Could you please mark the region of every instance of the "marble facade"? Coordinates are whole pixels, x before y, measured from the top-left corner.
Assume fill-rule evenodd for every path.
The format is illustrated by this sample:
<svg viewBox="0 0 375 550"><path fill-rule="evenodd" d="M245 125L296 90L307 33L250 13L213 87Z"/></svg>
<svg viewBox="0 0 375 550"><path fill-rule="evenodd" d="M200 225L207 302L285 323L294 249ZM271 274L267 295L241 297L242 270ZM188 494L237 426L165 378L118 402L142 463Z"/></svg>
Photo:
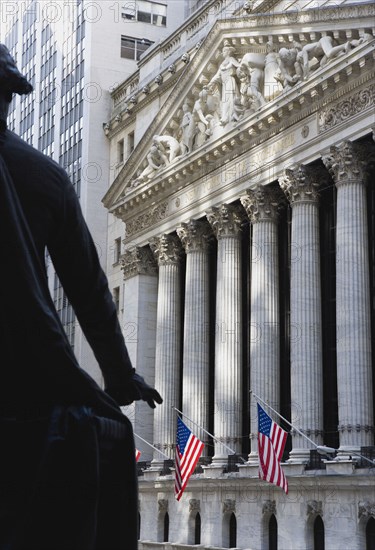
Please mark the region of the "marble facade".
<svg viewBox="0 0 375 550"><path fill-rule="evenodd" d="M374 468L358 455L374 456L374 372L375 206L374 29L375 7L372 2L343 1L342 6L317 7L301 0L299 12L288 12L286 1L259 0L243 4L211 1L172 36L140 60L139 71L113 92L113 113L106 126L112 149L135 128L137 145L120 172L115 176L103 202L115 220L124 245L124 325L134 324L139 334L129 348L137 369L154 381L166 402L153 413L138 405L132 412L136 432L164 453L141 446L145 467L140 480L140 549L186 548L199 542L201 548L235 548L257 550L272 548L275 527L279 550L318 548L323 524L325 549L363 549L375 522ZM256 438L257 430L256 407L250 388L317 444L337 448L336 454L315 461L312 444L293 429L283 463L289 486L289 494L258 479ZM205 434L194 432L206 442L204 459L179 502L174 499L173 471L163 471L163 459L174 455L176 416L173 406L182 410L191 420L215 435L215 442ZM237 466L228 462L228 446L238 455ZM157 114L145 123L148 108Z"/></svg>

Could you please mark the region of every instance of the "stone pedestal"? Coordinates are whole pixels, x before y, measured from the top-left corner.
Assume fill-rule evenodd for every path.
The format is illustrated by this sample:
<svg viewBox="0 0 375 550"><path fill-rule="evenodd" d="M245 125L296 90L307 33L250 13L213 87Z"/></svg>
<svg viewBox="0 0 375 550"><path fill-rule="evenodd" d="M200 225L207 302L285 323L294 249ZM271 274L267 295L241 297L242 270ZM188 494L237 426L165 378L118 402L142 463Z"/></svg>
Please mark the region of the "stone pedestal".
<svg viewBox="0 0 375 550"><path fill-rule="evenodd" d="M246 210L252 225L251 272L251 300L250 366L251 370L250 377L252 391L277 411L279 407L279 304L278 259L277 210L280 196L261 187L254 190L248 190L246 195L241 197L241 201ZM258 432L257 401L251 393L251 405L250 409L251 421L251 452L249 456L250 463L258 464L257 436Z"/></svg>
<svg viewBox="0 0 375 550"><path fill-rule="evenodd" d="M329 154L323 157L323 161L333 177L337 188L336 269L336 312L337 334L337 370L340 446L338 456L345 460L362 446L373 445L373 416L370 300L367 206L364 168L367 151L362 146L346 141L340 146L331 148Z"/></svg>
<svg viewBox="0 0 375 550"><path fill-rule="evenodd" d="M180 263L182 248L178 237L174 235L164 235L152 240L150 244L159 265L159 273L157 315L156 349L155 366L155 385L162 396L164 401L162 406L156 407L154 415L154 445L162 451L172 459L174 458L177 416L173 407L179 407L180 360L181 340L181 284ZM154 451L154 464L162 463L161 455Z"/></svg>
<svg viewBox="0 0 375 550"><path fill-rule="evenodd" d="M242 316L241 285L241 251L240 232L244 214L241 207L225 204L220 207L212 208L207 214L208 220L218 240L217 278L216 319L215 359L215 390L214 433L217 438L235 452L239 454L241 447L242 373L242 355L241 334ZM227 462L227 456L231 452L215 440L215 454L212 462L222 465Z"/></svg>
<svg viewBox="0 0 375 550"><path fill-rule="evenodd" d="M319 183L328 176L324 167L312 167L297 166L292 169L287 169L279 182L292 207L291 254L290 313L291 333L291 398L292 402L291 423L318 445L322 445L323 419L322 340L321 303L320 260L318 193ZM305 462L309 461L310 451L313 446L310 441L292 429L293 446L290 456L290 461Z"/></svg>

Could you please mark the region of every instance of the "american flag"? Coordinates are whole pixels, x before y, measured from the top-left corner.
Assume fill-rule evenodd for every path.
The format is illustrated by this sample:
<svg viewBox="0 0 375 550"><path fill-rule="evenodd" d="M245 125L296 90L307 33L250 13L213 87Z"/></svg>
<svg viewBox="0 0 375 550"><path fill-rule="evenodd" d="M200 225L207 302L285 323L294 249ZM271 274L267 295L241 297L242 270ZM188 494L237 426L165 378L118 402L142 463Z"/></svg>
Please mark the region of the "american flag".
<svg viewBox="0 0 375 550"><path fill-rule="evenodd" d="M259 404L257 404L258 410L258 443L259 465L259 477L264 480L274 484L282 488L288 494L288 484L284 473L281 467L280 463L288 434L271 419Z"/></svg>
<svg viewBox="0 0 375 550"><path fill-rule="evenodd" d="M137 449L136 448L135 454L136 462L138 461L141 455L141 452Z"/></svg>
<svg viewBox="0 0 375 550"><path fill-rule="evenodd" d="M179 501L186 486L189 478L194 471L195 467L204 447L203 442L198 439L187 427L182 420L178 416L177 421L176 456L175 459L175 498Z"/></svg>

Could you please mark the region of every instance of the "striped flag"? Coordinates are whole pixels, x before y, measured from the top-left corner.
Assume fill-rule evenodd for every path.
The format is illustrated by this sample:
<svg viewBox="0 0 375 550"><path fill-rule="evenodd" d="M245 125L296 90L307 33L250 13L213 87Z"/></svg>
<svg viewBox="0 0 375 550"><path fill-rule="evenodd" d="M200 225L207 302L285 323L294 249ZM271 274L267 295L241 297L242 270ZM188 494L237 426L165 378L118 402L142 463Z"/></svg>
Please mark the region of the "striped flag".
<svg viewBox="0 0 375 550"><path fill-rule="evenodd" d="M141 455L141 453L137 448L135 453L136 463L139 459Z"/></svg>
<svg viewBox="0 0 375 550"><path fill-rule="evenodd" d="M195 467L204 447L203 442L193 435L191 431L187 427L182 420L178 416L177 421L176 456L175 459L175 498L179 501L186 486L189 478L194 471Z"/></svg>
<svg viewBox="0 0 375 550"><path fill-rule="evenodd" d="M259 465L259 478L274 484L282 488L288 494L288 484L284 473L280 464L288 434L271 419L259 404L257 404L258 410L258 443Z"/></svg>

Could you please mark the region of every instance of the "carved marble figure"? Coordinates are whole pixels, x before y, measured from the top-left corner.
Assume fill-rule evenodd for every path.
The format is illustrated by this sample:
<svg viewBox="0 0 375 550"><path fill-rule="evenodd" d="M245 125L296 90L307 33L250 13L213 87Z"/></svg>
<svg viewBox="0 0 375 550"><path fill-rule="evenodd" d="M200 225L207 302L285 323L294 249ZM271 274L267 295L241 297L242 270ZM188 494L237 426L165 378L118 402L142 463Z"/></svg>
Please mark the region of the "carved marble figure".
<svg viewBox="0 0 375 550"><path fill-rule="evenodd" d="M278 57L276 45L273 43L272 36L266 45L266 53L264 67L264 97L266 101L270 101L279 95L283 89L281 84L276 77L279 70Z"/></svg>
<svg viewBox="0 0 375 550"><path fill-rule="evenodd" d="M303 78L308 78L310 71L310 61L315 58L318 62L321 68L331 60L347 52L351 49L351 44L349 40L343 44L338 45L336 41L331 36L327 35L322 37L319 41L307 44L303 47L299 57L301 58L303 71Z"/></svg>
<svg viewBox="0 0 375 550"><path fill-rule="evenodd" d="M191 105L186 101L182 104L183 115L180 128L181 130L181 141L180 139L181 154L186 154L192 151L193 147L193 143L195 132L195 124L193 115L191 111Z"/></svg>
<svg viewBox="0 0 375 550"><path fill-rule="evenodd" d="M263 95L264 81L264 66L265 58L263 54L249 52L244 55L237 70L237 77L242 78L241 91L241 98L243 94L247 95L251 102L251 107L255 110L257 109L266 103ZM245 89L246 81L248 80L247 89ZM243 75L248 75L247 79L245 79Z"/></svg>
<svg viewBox="0 0 375 550"><path fill-rule="evenodd" d="M168 154L167 159L167 164L173 162L180 155L181 149L179 141L175 138L171 136L167 135L160 135L162 136L155 135L153 138L153 142L157 145L160 150L166 155Z"/></svg>
<svg viewBox="0 0 375 550"><path fill-rule="evenodd" d="M147 162L147 166L143 170L131 183L130 188L133 188L142 183L153 178L156 172L168 164L168 159L164 152L159 148L158 143L154 141L146 158Z"/></svg>
<svg viewBox="0 0 375 550"><path fill-rule="evenodd" d="M235 49L226 42L222 50L223 60L218 70L209 83L209 90L215 93L215 92L219 86L221 89L221 113L220 124L225 125L232 120L232 117L235 110L235 99L239 97L239 92L236 77L236 71L240 64L238 60L233 56Z"/></svg>
<svg viewBox="0 0 375 550"><path fill-rule="evenodd" d="M300 55L301 49L299 44L295 43L292 48L280 48L278 57L279 71L275 76L276 80L281 83L285 91L290 89L298 82L302 79L303 75L300 59Z"/></svg>

